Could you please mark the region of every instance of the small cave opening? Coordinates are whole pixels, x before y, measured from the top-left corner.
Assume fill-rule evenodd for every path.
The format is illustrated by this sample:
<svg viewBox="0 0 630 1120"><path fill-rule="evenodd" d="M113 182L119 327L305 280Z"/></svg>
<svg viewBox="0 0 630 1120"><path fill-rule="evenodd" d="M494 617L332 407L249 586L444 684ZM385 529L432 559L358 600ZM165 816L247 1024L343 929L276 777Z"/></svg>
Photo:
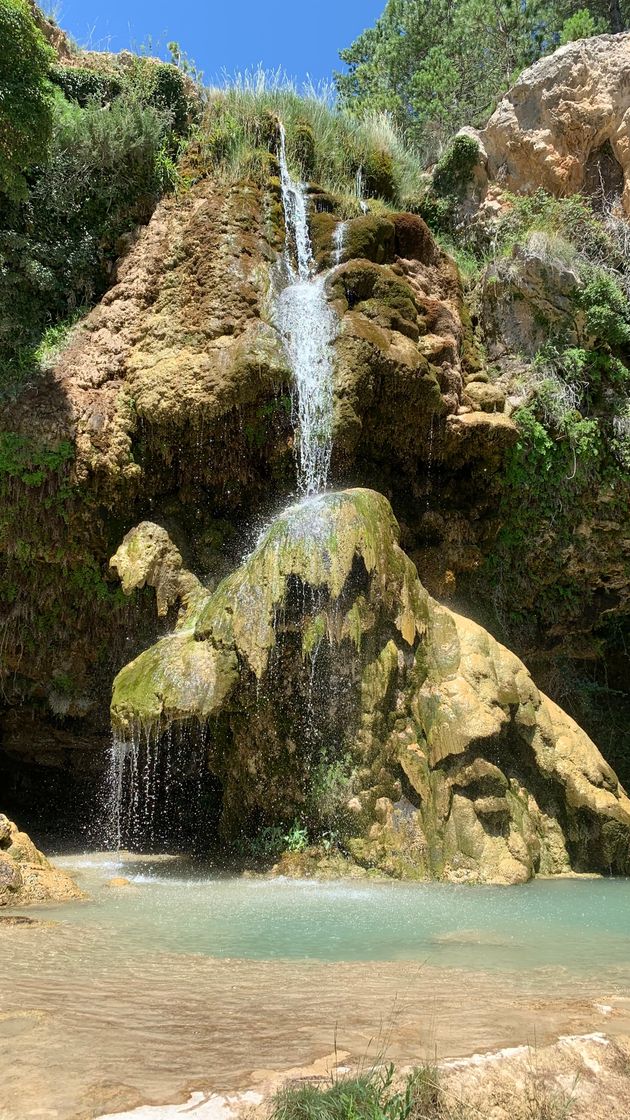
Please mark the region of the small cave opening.
<svg viewBox="0 0 630 1120"><path fill-rule="evenodd" d="M623 195L624 187L624 172L613 151L610 141L607 140L603 145L591 152L585 165L582 192L588 199L593 209L599 212L612 208Z"/></svg>

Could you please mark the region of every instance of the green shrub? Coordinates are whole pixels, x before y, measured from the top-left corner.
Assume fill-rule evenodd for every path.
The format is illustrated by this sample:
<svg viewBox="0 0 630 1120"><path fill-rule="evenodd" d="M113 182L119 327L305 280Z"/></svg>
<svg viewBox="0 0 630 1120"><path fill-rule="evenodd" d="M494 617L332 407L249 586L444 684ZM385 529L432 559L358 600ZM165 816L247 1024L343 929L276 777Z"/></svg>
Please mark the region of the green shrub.
<svg viewBox="0 0 630 1120"><path fill-rule="evenodd" d="M565 20L560 31L560 44L564 45L577 40L591 37L607 31L605 21L595 17L586 7L575 12Z"/></svg>
<svg viewBox="0 0 630 1120"><path fill-rule="evenodd" d="M27 195L25 172L45 158L52 129L51 86L47 76L53 53L35 24L25 0L0 0L0 154L0 190L13 199L24 199Z"/></svg>
<svg viewBox="0 0 630 1120"><path fill-rule="evenodd" d="M121 235L148 220L160 195L174 184L174 168L166 149L170 126L168 115L153 107L143 107L135 97L120 96L104 109L93 99L83 109L76 102L68 103L58 92L54 105L54 122L48 163L34 176L27 201L6 206L0 228L0 366L2 370L0 393L5 394L18 386L36 367L37 349L43 332L56 322L65 321L100 296L108 284L112 261L121 253Z"/></svg>
<svg viewBox="0 0 630 1120"><path fill-rule="evenodd" d="M131 97L136 98L142 107L154 109L166 116L175 135L184 136L194 112L192 101L188 94L186 80L181 70L171 63L158 63L151 59L134 57L124 76L124 88Z"/></svg>
<svg viewBox="0 0 630 1120"><path fill-rule="evenodd" d="M466 134L462 134L455 137L451 144L438 162L433 173L433 190L440 195L454 195L459 198L463 193L472 179L474 168L479 159L479 145L475 138Z"/></svg>
<svg viewBox="0 0 630 1120"><path fill-rule="evenodd" d="M586 317L586 331L596 342L607 344L612 347L630 346L630 306L625 296L611 275L602 269L590 267L583 272L585 282L579 290L576 298Z"/></svg>
<svg viewBox="0 0 630 1120"><path fill-rule="evenodd" d="M479 158L479 146L474 137L464 134L456 136L436 165L430 182L419 207L419 211L429 226L434 230L448 235L452 233L456 221L458 207L473 176L474 168Z"/></svg>
<svg viewBox="0 0 630 1120"><path fill-rule="evenodd" d="M55 85L59 87L67 100L76 102L84 108L90 100L94 99L102 105L112 100L122 92L122 82L118 76L101 74L89 69L75 67L53 66L50 73L51 78Z"/></svg>

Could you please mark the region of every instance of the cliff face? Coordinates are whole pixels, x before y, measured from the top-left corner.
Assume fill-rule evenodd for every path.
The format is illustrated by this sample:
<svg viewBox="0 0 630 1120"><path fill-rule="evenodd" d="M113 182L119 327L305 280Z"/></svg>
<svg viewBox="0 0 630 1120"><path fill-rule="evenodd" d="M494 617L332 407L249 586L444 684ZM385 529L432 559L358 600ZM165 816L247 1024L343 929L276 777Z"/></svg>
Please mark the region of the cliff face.
<svg viewBox="0 0 630 1120"><path fill-rule="evenodd" d="M115 285L72 333L66 346L34 385L1 411L8 451L4 477L3 587L5 708L2 751L23 766L35 761L71 769L79 779L100 763L108 735L107 706L111 678L127 653L157 632L144 594L138 593L130 610L108 570L108 560L125 530L145 515L163 521L180 545L190 568L211 582L224 574L238 554L243 527L259 509L269 508L294 487L294 463L289 367L271 309L273 276L285 238L273 158L267 187L245 182L225 187L204 180L178 198L165 199L117 268ZM419 535L432 503L431 487L440 488L440 522L451 521L444 548L432 546L432 566L439 582L449 568L467 567L493 526L494 486L475 482L492 476L516 434L499 397L488 411L465 393L478 386L474 361L467 367L467 331L457 270L436 246L422 221L411 214L382 218L367 216L347 221L345 261L328 276L328 296L340 322L336 351L334 470L337 478L376 480L414 519L413 537ZM326 198L312 212L313 238L330 261L335 217ZM84 751L89 742L97 749L89 762Z"/></svg>
<svg viewBox="0 0 630 1120"><path fill-rule="evenodd" d="M536 688L521 662L475 624L432 600L467 595L464 612L512 624L511 638L552 684L562 656L599 657L602 627L628 617L627 471L609 466L611 402L629 367L624 305L541 231L516 228L509 251L496 252L505 221L520 222L518 206L498 185L563 193L587 185L578 172L608 144L625 175L627 99L623 77L628 35L572 45L523 74L484 131L462 237L494 236L495 256L465 293L457 267L418 215L396 209L382 152L372 198L361 213L357 200L312 184L306 189L310 238L325 300L335 321L331 484L345 489L324 552L288 545L281 532L250 568L241 561L262 523L296 491L295 387L275 302L286 268L278 119L265 114L247 168L203 167L194 144L188 149L179 190L159 203L149 223L126 238L106 293L0 414L2 690L0 769L9 802L90 826L94 792L108 759L110 690L115 677L114 720L126 736L150 725L156 743L173 726L214 724L215 746L192 737L221 791L218 830L227 843L262 826L279 829L307 810L309 765L350 768L356 788L341 806L346 855L393 873L517 881L539 870L627 868L628 799L587 735ZM540 420L538 358L551 339L597 385L570 399L571 426L550 432ZM339 758L320 757L301 715L313 701L324 736L339 744ZM204 145L229 146L235 122L222 118L219 97ZM307 669L321 647L329 684L312 700ZM304 169L313 135L299 121L293 145ZM362 512L349 545L340 544L357 501ZM331 571L341 555L348 563L332 589ZM299 614L296 587L310 604ZM332 685L347 700L331 704Z"/></svg>

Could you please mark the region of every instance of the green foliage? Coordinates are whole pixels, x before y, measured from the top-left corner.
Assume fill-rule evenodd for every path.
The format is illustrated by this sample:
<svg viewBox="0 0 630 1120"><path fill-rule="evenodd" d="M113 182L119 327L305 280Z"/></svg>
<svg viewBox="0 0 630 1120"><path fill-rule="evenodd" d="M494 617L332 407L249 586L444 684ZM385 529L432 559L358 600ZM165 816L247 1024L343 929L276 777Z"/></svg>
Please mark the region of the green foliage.
<svg viewBox="0 0 630 1120"><path fill-rule="evenodd" d="M295 821L287 833L283 835L283 842L287 851L296 853L304 851L308 844L308 830L296 821Z"/></svg>
<svg viewBox="0 0 630 1120"><path fill-rule="evenodd" d="M559 39L561 46L577 40L587 38L604 32L606 28L604 20L596 17L586 8L581 8L566 19L561 28Z"/></svg>
<svg viewBox="0 0 630 1120"><path fill-rule="evenodd" d="M436 1120L445 1115L443 1094L436 1066L423 1066L413 1071L403 1080L401 1088L394 1088L395 1069L392 1065L336 1079L327 1087L306 1084L281 1090L273 1101L272 1120L412 1120Z"/></svg>
<svg viewBox="0 0 630 1120"><path fill-rule="evenodd" d="M144 108L151 108L166 116L175 135L183 136L187 130L194 112L193 102L188 93L186 81L183 72L171 63L158 63L151 59L134 57L124 73L124 88L129 98L134 99Z"/></svg>
<svg viewBox="0 0 630 1120"><path fill-rule="evenodd" d="M312 834L318 837L325 835L328 840L339 837L343 831L347 814L346 805L353 792L355 773L351 757L347 756L340 759L329 759L325 757L315 766L311 768L307 793L306 813L310 822Z"/></svg>
<svg viewBox="0 0 630 1120"><path fill-rule="evenodd" d="M305 850L308 844L308 830L298 821L294 821L288 831L281 825L265 826L258 831L256 835L243 841L241 847L243 851L257 859L265 860L274 859L281 855L283 851L295 852L301 852Z"/></svg>
<svg viewBox="0 0 630 1120"><path fill-rule="evenodd" d="M477 0L389 0L375 26L364 31L340 55L348 70L334 75L343 106L360 116L375 111L388 111L407 137L424 153L427 164L436 160L449 138L463 125L480 125L523 68L557 47L559 42L605 30L620 31L630 18L629 0L594 0L585 8L569 0L497 0L493 5Z"/></svg>
<svg viewBox="0 0 630 1120"><path fill-rule="evenodd" d="M578 248L583 257L594 260L605 260L612 267L624 268L626 264L602 222L597 217L584 199L577 194L566 198L556 198L539 189L530 196L507 195L511 208L501 219L498 227L496 241L504 253L509 253L515 244L522 244L532 232L541 232L553 237L559 237Z"/></svg>
<svg viewBox="0 0 630 1120"><path fill-rule="evenodd" d="M47 73L54 54L35 24L25 0L0 0L0 137L0 191L17 200L27 198L27 185L25 174L32 166L45 158L52 127L51 88Z"/></svg>
<svg viewBox="0 0 630 1120"><path fill-rule="evenodd" d="M461 196L472 178L474 168L479 158L479 145L474 137L464 134L456 136L438 162L433 173L433 188L439 194Z"/></svg>
<svg viewBox="0 0 630 1120"><path fill-rule="evenodd" d="M479 158L479 146L476 140L471 136L463 134L453 140L436 165L428 188L418 207L420 213L434 230L448 234L453 232L458 204L464 196L467 186L472 180L474 168Z"/></svg>
<svg viewBox="0 0 630 1120"><path fill-rule="evenodd" d="M112 264L123 248L121 237L138 224L147 221L160 195L174 185L175 169L167 150L171 134L170 114L155 107L143 105L135 95L121 95L104 107L92 98L83 109L77 102L67 102L58 92L54 105L54 122L48 163L33 178L28 199L5 208L0 228L0 395L14 393L38 368L38 346L48 327L76 315L77 309L90 305L104 290L110 280Z"/></svg>
<svg viewBox="0 0 630 1120"><path fill-rule="evenodd" d="M584 282L577 294L578 305L584 310L586 318L586 332L598 343L618 347L630 345L630 304L614 279L609 273L600 268L589 267L584 272Z"/></svg>
<svg viewBox="0 0 630 1120"><path fill-rule="evenodd" d="M263 185L277 172L278 119L286 129L288 159L296 174L304 176L336 194L356 196L357 177L362 181L364 197L380 197L396 207L413 190L420 176L420 163L403 142L387 116L381 113L368 114L361 120L339 108L331 99L329 90L307 87L303 96L283 74L260 71L236 76L224 89L210 90L202 120L192 132L187 159L194 173L204 174L210 171L229 181L242 178L256 169Z"/></svg>
<svg viewBox="0 0 630 1120"><path fill-rule="evenodd" d="M64 439L54 448L45 448L37 445L34 441L15 432L5 431L0 433L0 477L16 479L28 487L40 486L49 474L57 471L74 458L74 445Z"/></svg>
<svg viewBox="0 0 630 1120"><path fill-rule="evenodd" d="M167 48L171 56L171 63L178 68L183 75L198 86L201 86L203 79L203 72L199 69L195 63L181 47L177 41L172 41L167 44Z"/></svg>
<svg viewBox="0 0 630 1120"><path fill-rule="evenodd" d="M122 80L114 74L103 74L90 69L79 67L71 67L56 65L51 68L50 75L52 81L60 89L67 100L76 102L82 107L86 106L90 100L96 100L99 104L103 105L111 101L122 92Z"/></svg>

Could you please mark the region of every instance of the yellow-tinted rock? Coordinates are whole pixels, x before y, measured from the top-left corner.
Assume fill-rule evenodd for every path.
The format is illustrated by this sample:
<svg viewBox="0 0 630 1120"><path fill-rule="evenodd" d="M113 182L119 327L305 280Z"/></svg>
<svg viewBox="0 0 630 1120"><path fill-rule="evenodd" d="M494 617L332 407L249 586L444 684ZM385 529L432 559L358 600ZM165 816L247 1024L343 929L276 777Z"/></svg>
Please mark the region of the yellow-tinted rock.
<svg viewBox="0 0 630 1120"><path fill-rule="evenodd" d="M50 863L25 833L19 831L16 825L0 814L0 906L13 906L44 901L63 901L83 897L83 893L70 876Z"/></svg>

